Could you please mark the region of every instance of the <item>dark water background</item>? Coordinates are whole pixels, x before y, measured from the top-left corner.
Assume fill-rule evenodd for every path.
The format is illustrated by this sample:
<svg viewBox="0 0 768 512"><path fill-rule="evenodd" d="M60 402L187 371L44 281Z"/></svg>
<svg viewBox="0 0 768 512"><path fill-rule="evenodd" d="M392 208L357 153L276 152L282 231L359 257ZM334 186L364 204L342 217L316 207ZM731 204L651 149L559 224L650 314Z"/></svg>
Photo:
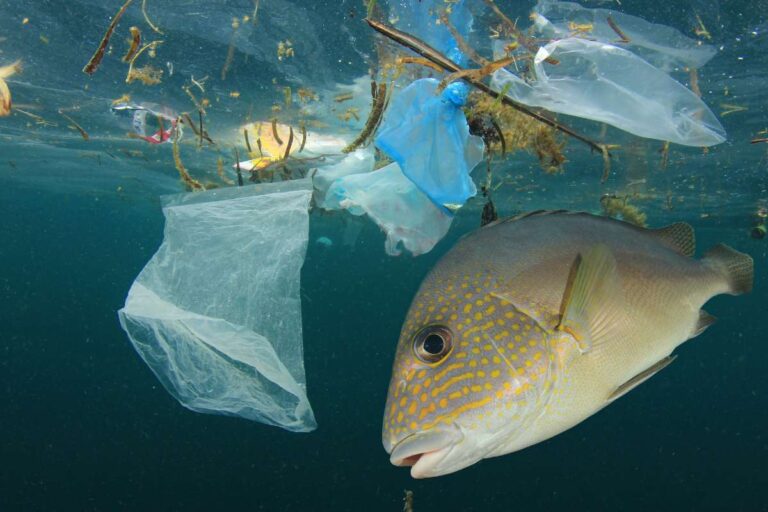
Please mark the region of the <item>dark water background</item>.
<svg viewBox="0 0 768 512"><path fill-rule="evenodd" d="M361 233L352 247L336 243L329 248L312 242L319 236L341 239L343 216L312 214L309 252L302 273L305 360L309 394L320 428L311 434L296 434L239 419L197 414L184 409L166 392L130 346L117 321L116 310L122 306L129 285L162 241L163 218L156 197L170 186L141 185L133 195L114 194L114 184L134 181L103 177L104 170L74 154L61 159L59 147L23 148L23 133L5 129L0 145L0 466L0 510L401 510L404 488L414 491L415 510L768 510L768 415L766 242L749 239L750 213L767 198L765 150L744 145L742 140L767 123L763 91L758 88L766 60L739 61L717 57L705 83L720 90L721 81L733 80L741 102L751 101L749 115L722 119L733 141L713 151L711 165L700 164L699 150L679 150L668 173L649 177L687 199L671 213L650 206L652 225L686 219L697 229L699 251L721 241L753 255L757 267L755 289L749 297L717 297L706 309L720 320L702 336L679 347L676 363L608 408L562 435L513 455L488 460L453 475L414 482L406 470L391 466L380 442L380 423L395 343L409 301L429 267L463 234L477 226L480 202L462 211L447 238L427 256L391 258L383 254L383 236L373 224L360 218ZM567 175L551 177L533 173L539 188L500 199L501 214L542 207L595 208L604 189L597 185L598 164L577 153ZM625 10L682 27L694 8L721 19L717 39L733 46L752 29L768 29L763 2L668 3L627 5ZM73 175L41 174L28 162L24 175L5 162L26 160L70 165ZM344 2L324 10L308 1L309 13L330 22L358 3ZM755 58L767 44L761 35L751 47L732 50ZM0 2L5 11L21 17L24 3ZM320 40L332 48L339 31L325 31ZM55 14L59 3L28 3ZM165 153L166 177L174 172Z"/></svg>

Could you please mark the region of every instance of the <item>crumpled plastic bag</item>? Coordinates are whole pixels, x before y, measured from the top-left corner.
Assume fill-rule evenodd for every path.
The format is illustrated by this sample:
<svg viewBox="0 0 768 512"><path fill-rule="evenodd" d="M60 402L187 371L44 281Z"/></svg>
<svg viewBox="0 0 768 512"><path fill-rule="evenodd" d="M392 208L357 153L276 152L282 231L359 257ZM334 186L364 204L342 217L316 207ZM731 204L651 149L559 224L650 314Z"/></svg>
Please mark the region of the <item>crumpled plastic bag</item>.
<svg viewBox="0 0 768 512"><path fill-rule="evenodd" d="M327 191L327 200L335 202L355 215L367 214L386 232L385 250L390 255L401 255L401 246L416 256L430 251L446 234L453 219L453 214L436 205L417 188L402 172L396 162L383 168L372 172L348 175L335 180Z"/></svg>
<svg viewBox="0 0 768 512"><path fill-rule="evenodd" d="M543 37L560 39L572 36L582 27L581 37L615 45L621 38L608 22L609 17L630 42L621 43L622 48L628 49L639 55L652 64L666 71L681 67L702 68L716 53L716 48L688 37L672 27L651 23L641 18L608 9L583 7L576 3L540 0L534 10L534 27Z"/></svg>
<svg viewBox="0 0 768 512"><path fill-rule="evenodd" d="M497 91L505 91L509 97L526 105L540 107L551 111L604 122L636 135L691 146L711 146L725 141L725 131L715 116L702 100L681 84L662 71L631 52L613 45L577 38L567 38L554 41L540 48L534 59L535 80L528 83L505 69L498 70L493 74L492 85ZM548 64L544 60L551 56L560 62L556 65Z"/></svg>
<svg viewBox="0 0 768 512"><path fill-rule="evenodd" d="M289 182L224 189L172 196L163 207L166 220L163 244L133 283L119 317L122 326L137 351L170 393L186 407L194 411L237 416L295 431L311 431L317 426L307 397L303 362L301 304L299 293L299 277L306 251L308 235L308 207L312 191L310 179Z"/></svg>
<svg viewBox="0 0 768 512"><path fill-rule="evenodd" d="M413 181L420 190L439 205L460 206L477 193L476 187L470 176L470 171L483 159L484 143L480 137L470 135L468 125L461 107L466 101L468 90L466 84L457 82L451 84L439 95L435 95L440 81L433 79L423 79L415 81L398 94L391 102L375 140L376 146L398 163L404 175Z"/></svg>
<svg viewBox="0 0 768 512"><path fill-rule="evenodd" d="M183 129L181 124L177 122L179 115L173 110L164 106L148 102L142 103L119 102L111 107L112 112L119 116L130 116L132 120L133 133L138 138L150 144L160 144L173 142L171 137L176 136L181 139L183 135Z"/></svg>
<svg viewBox="0 0 768 512"><path fill-rule="evenodd" d="M342 177L353 174L365 173L372 171L375 163L375 158L371 147L359 149L348 154L339 162L335 164L321 167L315 172L312 179L315 189L315 204L320 207L329 210L341 209L338 196L333 195L328 196L327 192L330 186L337 180Z"/></svg>

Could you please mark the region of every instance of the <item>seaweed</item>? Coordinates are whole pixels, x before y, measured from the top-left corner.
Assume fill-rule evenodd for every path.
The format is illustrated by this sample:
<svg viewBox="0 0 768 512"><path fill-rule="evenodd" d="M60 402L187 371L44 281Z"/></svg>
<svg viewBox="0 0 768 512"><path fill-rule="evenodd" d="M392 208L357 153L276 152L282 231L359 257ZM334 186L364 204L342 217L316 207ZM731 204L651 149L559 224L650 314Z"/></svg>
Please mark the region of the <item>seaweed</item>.
<svg viewBox="0 0 768 512"><path fill-rule="evenodd" d="M223 159L220 155L217 159L217 173L219 177L222 181L228 185L233 185L236 183L227 177L224 172L224 163ZM238 174L241 187L242 185L242 175ZM239 167L239 162L238 165Z"/></svg>
<svg viewBox="0 0 768 512"><path fill-rule="evenodd" d="M302 121L300 125L301 132L302 136L300 147L298 152L302 152L305 146L306 141L307 137L307 132L306 127L304 122Z"/></svg>
<svg viewBox="0 0 768 512"><path fill-rule="evenodd" d="M0 117L4 117L10 115L12 105L11 92L4 78L8 78L21 71L21 60L18 60L10 65L0 67Z"/></svg>
<svg viewBox="0 0 768 512"><path fill-rule="evenodd" d="M452 82L462 79L468 79L476 81L480 81L486 76L501 68L505 67L513 62L514 58L505 58L492 62L485 61L486 63L482 68L476 69L466 69L454 72L444 77L438 85L438 92L442 91Z"/></svg>
<svg viewBox="0 0 768 512"><path fill-rule="evenodd" d="M283 143L282 139L279 137L277 127L277 118L272 118L271 123L271 125L273 136L278 145L282 145Z"/></svg>
<svg viewBox="0 0 768 512"><path fill-rule="evenodd" d="M379 124L385 109L387 94L387 88L386 84L379 84L373 102L369 116L363 129L355 140L350 143L349 145L342 149L342 153L349 153L355 150L366 142L374 133Z"/></svg>
<svg viewBox="0 0 768 512"><path fill-rule="evenodd" d="M629 43L631 42L629 38L623 32L618 26L613 19L611 15L608 15L607 22L610 27L621 39L616 42L623 43Z"/></svg>
<svg viewBox="0 0 768 512"><path fill-rule="evenodd" d="M113 33L120 19L133 1L134 0L126 0L126 1L117 13L113 18L104 35L97 49L83 69L84 73L91 75L97 70L103 58L106 48Z"/></svg>
<svg viewBox="0 0 768 512"><path fill-rule="evenodd" d="M192 177L184 166L181 160L179 142L179 129L174 129L172 149L173 157L175 166L184 184L194 191L201 190L205 190L205 187L198 181Z"/></svg>
<svg viewBox="0 0 768 512"><path fill-rule="evenodd" d="M600 200L603 212L607 216L618 218L635 225L642 227L647 227L647 215L634 205L630 204L630 200L629 196L619 196L612 194L605 194Z"/></svg>
<svg viewBox="0 0 768 512"><path fill-rule="evenodd" d="M70 127L78 131L84 140L89 141L89 136L87 132L73 119L59 108L58 113L64 118L71 123Z"/></svg>
<svg viewBox="0 0 768 512"><path fill-rule="evenodd" d="M291 149L294 139L294 132L292 127L289 127L289 136L286 149L283 158L283 160L287 159L290 154Z"/></svg>
<svg viewBox="0 0 768 512"><path fill-rule="evenodd" d="M129 62L129 67L126 79L126 83L131 83L135 80L139 80L146 85L154 85L159 83L163 73L163 71L150 65L140 68L134 68L135 63L139 56L147 50L154 51L158 45L165 43L161 40L156 40L142 46L133 56Z"/></svg>

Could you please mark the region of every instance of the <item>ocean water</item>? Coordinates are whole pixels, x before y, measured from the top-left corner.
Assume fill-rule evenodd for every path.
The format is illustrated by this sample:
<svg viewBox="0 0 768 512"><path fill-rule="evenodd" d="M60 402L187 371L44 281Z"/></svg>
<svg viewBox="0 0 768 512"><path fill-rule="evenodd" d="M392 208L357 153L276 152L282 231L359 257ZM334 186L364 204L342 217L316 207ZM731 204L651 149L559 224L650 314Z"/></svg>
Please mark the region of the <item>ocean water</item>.
<svg viewBox="0 0 768 512"><path fill-rule="evenodd" d="M768 338L765 333L768 293L765 270L768 240L749 236L759 208L768 206L768 143L749 143L768 127L768 2L695 0L583 3L621 10L688 33L702 22L719 54L698 73L703 97L728 131L728 141L707 151L672 145L666 170L660 167L660 144L608 131L605 140L621 142L609 181L601 185L602 160L574 142L569 143L564 174L545 175L532 155L521 152L493 165L500 184L495 197L501 216L539 208L564 208L599 213L602 194L629 194L653 227L684 220L696 228L699 252L721 241L755 258L755 289L749 296L716 298L706 307L719 321L701 336L679 347L674 364L617 402L572 429L538 445L436 479L412 480L407 469L393 467L381 445L381 420L395 345L408 305L422 278L459 237L478 227L483 201L476 198L460 211L447 236L430 253L418 257L385 255L383 233L367 218L313 210L301 292L308 393L320 428L303 435L236 418L193 413L175 402L135 352L116 320L130 285L163 240L162 194L183 192L168 145L151 146L126 136L131 127L110 113L110 102L124 94L187 111L192 105L182 87L207 76L204 96L212 100L205 123L220 148L199 150L189 140L181 149L185 164L199 179L215 181L218 156L232 163L232 146L243 146L237 127L247 120L270 119L286 88L309 87L328 97L367 72L376 55L373 36L362 21L366 7L359 1L149 0L148 13L165 34L153 34L144 22L139 3L130 8L112 39L112 52L91 79L81 71L121 2L109 0L47 1L0 0L0 66L22 58L25 71L8 80L16 108L44 118L55 127L18 112L0 120L0 510L377 510L402 511L404 490L413 491L414 510L768 510ZM130 25L141 25L145 40L165 39L152 62L165 71L158 86L124 83L126 65L120 62ZM354 137L363 122L341 122L333 101L312 115L327 122L326 130ZM533 2L498 2L512 16L524 19ZM290 40L296 56L277 60L277 42ZM61 108L90 134L88 142L58 113ZM600 134L598 123L568 120L588 134ZM474 27L479 35L493 18L480 11ZM257 25L241 22L258 4ZM221 74L231 44L235 53L225 77ZM325 236L334 244L314 243Z"/></svg>

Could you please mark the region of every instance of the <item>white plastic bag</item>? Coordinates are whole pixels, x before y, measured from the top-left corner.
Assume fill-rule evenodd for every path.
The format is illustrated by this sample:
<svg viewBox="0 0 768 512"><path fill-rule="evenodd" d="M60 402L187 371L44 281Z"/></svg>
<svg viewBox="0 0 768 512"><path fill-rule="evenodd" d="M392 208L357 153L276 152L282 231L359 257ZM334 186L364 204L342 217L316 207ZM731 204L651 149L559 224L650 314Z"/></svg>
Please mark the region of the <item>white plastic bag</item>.
<svg viewBox="0 0 768 512"><path fill-rule="evenodd" d="M447 233L454 216L436 205L403 174L396 162L383 168L372 172L345 176L334 181L328 190L325 200L335 202L355 215L368 214L387 234L385 246L386 252L391 255L399 255L401 251L400 245L415 255L429 252L434 246Z"/></svg>
<svg viewBox="0 0 768 512"><path fill-rule="evenodd" d="M121 324L137 351L170 393L185 406L194 411L238 416L295 431L311 431L317 426L307 397L303 361L301 307L299 292L299 275L306 252L308 233L308 207L312 191L310 179L171 196L163 208L166 220L163 244L136 279L119 314Z"/></svg>
<svg viewBox="0 0 768 512"><path fill-rule="evenodd" d="M576 3L545 0L540 0L535 8L534 27L543 37L560 39L575 35L588 39L616 45L622 38L610 24L609 18L614 25L630 41L621 43L621 47L631 50L652 64L666 71L681 67L701 68L716 54L715 48L690 38L673 28L663 25L651 23L638 17L607 9L596 8L592 9L583 7Z"/></svg>
<svg viewBox="0 0 768 512"><path fill-rule="evenodd" d="M695 94L660 70L629 51L612 45L578 38L568 38L554 41L540 48L534 59L535 80L529 83L502 68L493 74L492 86L499 91L506 91L509 97L526 105L541 107L551 111L603 122L637 135L692 146L711 146L725 141L725 132L714 114ZM550 56L560 62L556 65L545 62Z"/></svg>

